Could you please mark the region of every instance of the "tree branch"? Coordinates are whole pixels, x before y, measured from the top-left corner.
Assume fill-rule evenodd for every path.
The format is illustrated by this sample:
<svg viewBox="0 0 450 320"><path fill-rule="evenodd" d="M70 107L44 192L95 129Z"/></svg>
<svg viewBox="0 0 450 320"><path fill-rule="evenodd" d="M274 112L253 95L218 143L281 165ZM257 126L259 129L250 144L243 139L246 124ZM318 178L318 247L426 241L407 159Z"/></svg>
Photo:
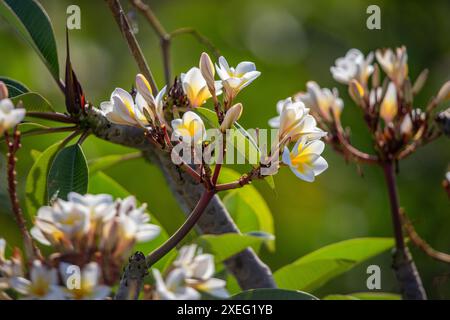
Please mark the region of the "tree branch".
<svg viewBox="0 0 450 320"><path fill-rule="evenodd" d="M422 282L411 255L404 241L401 219L400 212L399 200L396 183L394 166L392 162L386 162L383 165L390 203L393 223L396 246L393 258L393 267L396 273L397 279L399 282L403 297L409 300L426 300L427 298Z"/></svg>
<svg viewBox="0 0 450 320"><path fill-rule="evenodd" d="M159 91L151 71L143 54L130 25L126 16L120 4L119 0L105 0L108 4L111 11L120 29L128 44L130 50L139 68L139 69L148 80L152 89L155 93Z"/></svg>

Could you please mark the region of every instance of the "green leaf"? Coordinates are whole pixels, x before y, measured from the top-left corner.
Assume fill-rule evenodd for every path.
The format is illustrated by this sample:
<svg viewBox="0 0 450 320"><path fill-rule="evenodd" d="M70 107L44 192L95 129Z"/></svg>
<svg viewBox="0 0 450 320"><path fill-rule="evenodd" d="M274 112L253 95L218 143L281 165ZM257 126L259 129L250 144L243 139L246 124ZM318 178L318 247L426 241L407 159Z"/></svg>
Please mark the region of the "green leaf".
<svg viewBox="0 0 450 320"><path fill-rule="evenodd" d="M90 174L91 175L99 171L102 171L108 168L121 163L125 161L138 158L142 156L141 152L132 152L134 153L125 154L109 155L101 157L88 161Z"/></svg>
<svg viewBox="0 0 450 320"><path fill-rule="evenodd" d="M245 233L257 231L262 231L274 235L274 225L271 211L264 199L256 188L250 184L245 187L229 191L223 199L224 204L230 213L240 230ZM239 179L240 174L226 167L222 167L219 182L224 183ZM274 241L267 242L268 247L272 252L275 248Z"/></svg>
<svg viewBox="0 0 450 320"><path fill-rule="evenodd" d="M20 101L23 103L23 107L29 112L55 112L55 111L51 105L48 100L47 100L39 94L37 93L32 92L28 92L28 93L21 94L13 98L12 100L16 106Z"/></svg>
<svg viewBox="0 0 450 320"><path fill-rule="evenodd" d="M221 262L249 247L258 247L262 243L268 239L264 237L255 235L244 234L230 233L224 233L226 234L214 235L203 235L197 238L197 243L201 246L208 252L214 255L215 259L215 262Z"/></svg>
<svg viewBox="0 0 450 320"><path fill-rule="evenodd" d="M308 293L300 291L289 290L277 289L252 289L250 290L244 291L233 296L229 298L235 300L319 300L318 298Z"/></svg>
<svg viewBox="0 0 450 320"><path fill-rule="evenodd" d="M357 238L340 242L326 246L303 257L290 264L283 267L274 273L274 277L279 287L288 289L312 291L320 287L330 280L353 268L360 263L385 251L393 247L395 242L390 238Z"/></svg>
<svg viewBox="0 0 450 320"><path fill-rule="evenodd" d="M49 70L56 81L59 81L59 68L56 44L52 25L48 16L43 7L36 0L5 0L0 2L0 14L11 24L12 24L22 37L34 48Z"/></svg>
<svg viewBox="0 0 450 320"><path fill-rule="evenodd" d="M401 300L401 295L392 293L380 292L359 292L361 293L343 294L337 294L327 295L327 296L322 299L324 300Z"/></svg>
<svg viewBox="0 0 450 320"><path fill-rule="evenodd" d="M10 78L4 77L0 77L0 81L4 82L6 85L8 89L9 93L9 97L12 98L19 95L30 91L25 85L18 81Z"/></svg>
<svg viewBox="0 0 450 320"><path fill-rule="evenodd" d="M97 171L96 173L90 176L88 191L91 194L103 194L101 193L109 194L115 198L119 198L123 199L131 195L122 185L121 185L115 180L101 171ZM141 251L146 255L158 247L168 239L168 234L156 218L151 214L151 219L150 223L155 224L161 227L161 231L158 237L148 242L136 244L133 250L136 251ZM156 263L155 268L163 270L169 260L173 258L173 254L177 251L175 250Z"/></svg>
<svg viewBox="0 0 450 320"><path fill-rule="evenodd" d="M88 166L83 152L79 144L75 144L61 150L55 158L49 172L47 183L47 193L49 201L56 198L67 199L67 195L71 192L76 192L80 194L86 194L88 187Z"/></svg>
<svg viewBox="0 0 450 320"><path fill-rule="evenodd" d="M54 158L61 146L62 140L49 147L39 155L29 172L26 181L26 202L25 200L27 211L29 217L34 217L40 207L47 204L47 176Z"/></svg>

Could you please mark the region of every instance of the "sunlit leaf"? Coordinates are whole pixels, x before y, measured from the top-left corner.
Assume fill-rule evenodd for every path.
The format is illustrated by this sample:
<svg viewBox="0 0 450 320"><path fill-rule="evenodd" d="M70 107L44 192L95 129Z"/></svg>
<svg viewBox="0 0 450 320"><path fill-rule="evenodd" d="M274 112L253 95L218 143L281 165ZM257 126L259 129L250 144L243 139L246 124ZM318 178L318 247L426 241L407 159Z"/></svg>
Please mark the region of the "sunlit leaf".
<svg viewBox="0 0 450 320"><path fill-rule="evenodd" d="M251 289L253 290L248 290L237 294L229 298L235 300L318 300L318 298L308 293L300 291L289 290L277 289Z"/></svg>
<svg viewBox="0 0 450 320"><path fill-rule="evenodd" d="M245 233L260 231L274 235L274 226L272 214L269 207L264 199L255 187L251 185L244 186L245 187L229 191L223 199L224 203L240 230ZM224 183L237 180L240 176L240 174L226 167L222 167L219 179L219 183ZM269 249L274 250L275 246L274 241L268 241L267 244Z"/></svg>
<svg viewBox="0 0 450 320"><path fill-rule="evenodd" d="M67 199L67 195L71 192L75 192L81 194L86 194L88 187L88 166L83 152L79 144L74 144L63 149L57 154L49 171L47 182L47 192L49 201L56 198Z"/></svg>
<svg viewBox="0 0 450 320"><path fill-rule="evenodd" d="M141 157L142 154L139 152L133 152L135 153L123 154L109 155L90 160L88 161L90 174L92 175L98 171L102 171L106 169L121 163L128 160L135 159Z"/></svg>
<svg viewBox="0 0 450 320"><path fill-rule="evenodd" d="M394 246L394 240L390 238L357 238L329 245L304 256L296 261L281 268L274 273L274 277L279 287L288 289L312 291L320 287L330 280L351 269L362 262L387 250Z"/></svg>
<svg viewBox="0 0 450 320"><path fill-rule="evenodd" d="M248 247L257 247L263 243L263 242L268 240L267 238L254 235L245 234L229 233L217 235L202 235L197 239L197 243L204 248L206 252L213 254L215 258L215 262L221 262L238 253L242 251Z"/></svg>
<svg viewBox="0 0 450 320"><path fill-rule="evenodd" d="M323 300L401 300L401 295L392 293L380 292L357 292L359 293L343 294L336 294L328 295L323 298Z"/></svg>
<svg viewBox="0 0 450 320"><path fill-rule="evenodd" d="M47 176L52 162L61 145L62 141L60 141L49 147L39 155L29 172L26 181L26 190L25 195L27 212L30 217L34 217L40 207L47 204Z"/></svg>
<svg viewBox="0 0 450 320"><path fill-rule="evenodd" d="M48 100L41 96L40 94L32 92L21 94L13 98L12 100L16 106L20 102L22 102L24 108L29 112L56 112L51 105Z"/></svg>

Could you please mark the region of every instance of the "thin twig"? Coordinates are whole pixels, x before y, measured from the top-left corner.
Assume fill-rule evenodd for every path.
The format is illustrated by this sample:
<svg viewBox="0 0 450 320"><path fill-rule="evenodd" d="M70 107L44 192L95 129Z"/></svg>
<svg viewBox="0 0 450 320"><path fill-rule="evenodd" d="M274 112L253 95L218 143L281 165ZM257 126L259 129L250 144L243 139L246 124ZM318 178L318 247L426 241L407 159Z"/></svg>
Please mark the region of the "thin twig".
<svg viewBox="0 0 450 320"><path fill-rule="evenodd" d="M205 45L212 54L218 59L221 55L220 51L219 51L209 39L200 33L196 30L192 28L187 27L185 28L180 28L175 30L170 33L171 37L173 38L180 35L189 34L191 35L198 40L201 44Z"/></svg>
<svg viewBox="0 0 450 320"><path fill-rule="evenodd" d="M7 170L8 184L8 191L11 203L12 210L24 241L24 246L26 255L29 260L29 262L36 258L41 260L42 256L38 248L34 242L27 228L26 223L19 200L17 192L17 182L16 178L17 174L16 169L16 165L17 161L16 154L21 146L20 139L20 133L15 126L13 134L11 138L6 131L5 134L8 150L8 166Z"/></svg>
<svg viewBox="0 0 450 320"><path fill-rule="evenodd" d="M140 71L148 80L153 91L153 92L158 93L158 88L155 81L151 71L134 34L131 27L129 22L120 4L119 0L106 0L113 15L120 29L128 44L130 50L138 66Z"/></svg>
<svg viewBox="0 0 450 320"><path fill-rule="evenodd" d="M77 121L71 117L65 114L60 113L40 112L28 112L27 111L26 116L31 117L43 119L53 121L65 123L76 123Z"/></svg>
<svg viewBox="0 0 450 320"><path fill-rule="evenodd" d="M450 254L438 251L433 248L423 239L420 236L415 229L411 221L407 216L403 209L400 211L404 229L407 233L409 238L414 245L426 254L435 260L440 261L446 263L450 263Z"/></svg>
<svg viewBox="0 0 450 320"><path fill-rule="evenodd" d="M149 268L153 265L163 257L170 251L178 245L193 228L205 210L210 201L216 192L212 191L208 191L208 190L203 193L196 206L181 227L163 244L158 248L148 255L146 259L147 268Z"/></svg>

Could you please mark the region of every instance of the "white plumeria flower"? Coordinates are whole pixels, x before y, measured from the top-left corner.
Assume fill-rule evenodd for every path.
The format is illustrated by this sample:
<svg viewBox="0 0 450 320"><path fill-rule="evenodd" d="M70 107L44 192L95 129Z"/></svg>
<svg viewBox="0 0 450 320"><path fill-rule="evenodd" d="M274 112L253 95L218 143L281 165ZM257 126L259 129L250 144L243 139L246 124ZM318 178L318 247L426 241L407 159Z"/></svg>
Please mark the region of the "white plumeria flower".
<svg viewBox="0 0 450 320"><path fill-rule="evenodd" d="M340 57L335 61L335 65L330 68L333 78L337 81L344 84L348 84L352 79L356 79L362 84L366 84L369 76L373 73L374 67L371 65L374 57L372 52L365 58L363 54L360 50L356 49L350 49L344 57Z"/></svg>
<svg viewBox="0 0 450 320"><path fill-rule="evenodd" d="M269 125L274 128L279 128L279 140L282 141L288 138L292 141L295 141L302 136L306 136L312 139L316 139L325 136L326 132L317 127L317 123L314 117L309 114L309 110L302 101L293 101L291 97L284 100L280 100L277 104L277 111L280 115L269 120Z"/></svg>
<svg viewBox="0 0 450 320"><path fill-rule="evenodd" d="M393 121L398 112L397 91L395 84L392 82L390 82L383 100L380 106L380 117L383 118L386 123L389 123Z"/></svg>
<svg viewBox="0 0 450 320"><path fill-rule="evenodd" d="M0 263L1 263L5 262L6 258L5 260L6 243L5 239L1 238L0 239Z"/></svg>
<svg viewBox="0 0 450 320"><path fill-rule="evenodd" d="M90 209L79 203L59 199L51 206L47 206L41 207L38 211L34 227L31 230L31 234L36 240L45 245L69 245L74 239L79 239L88 232L91 224Z"/></svg>
<svg viewBox="0 0 450 320"><path fill-rule="evenodd" d="M159 235L160 231L160 227L159 226L148 223L150 220L150 216L146 212L146 204L144 204L140 207L137 207L136 202L136 198L133 196L129 196L120 202L119 212L117 216L119 218L122 227L121 230L125 239L134 239L138 242L146 242L151 240L155 238Z"/></svg>
<svg viewBox="0 0 450 320"><path fill-rule="evenodd" d="M183 142L192 143L200 143L206 139L206 130L203 122L201 118L195 113L191 111L183 113L182 119L178 119L172 120L171 124L173 131L173 137L176 139L182 138Z"/></svg>
<svg viewBox="0 0 450 320"><path fill-rule="evenodd" d="M343 100L339 98L337 89L331 90L327 88L321 88L317 83L313 81L309 81L307 84L307 88L308 94L298 95L297 98L301 101L308 107L312 109L316 109L319 113L324 116L327 121L331 121L333 116L339 118L343 108L344 107Z"/></svg>
<svg viewBox="0 0 450 320"><path fill-rule="evenodd" d="M190 107L194 108L199 107L205 103L212 96L208 88L207 83L202 74L200 69L196 67L192 67L186 74L182 73L180 76L181 81L183 90L187 97L190 103ZM219 80L215 82L216 95L221 95L222 86Z"/></svg>
<svg viewBox="0 0 450 320"><path fill-rule="evenodd" d="M224 83L224 87L227 87L234 91L234 95L247 86L257 78L262 72L257 71L254 63L246 61L239 63L236 68L230 67L226 59L223 56L219 57L218 66L216 63L216 69L219 76Z"/></svg>
<svg viewBox="0 0 450 320"><path fill-rule="evenodd" d="M408 59L407 52L405 47L395 49L395 53L392 49L378 50L376 52L376 57L384 72L388 75L391 80L395 82L400 86L406 78L408 74L408 70L407 59Z"/></svg>
<svg viewBox="0 0 450 320"><path fill-rule="evenodd" d="M306 138L299 139L291 151L286 147L285 148L282 157L282 162L289 166L292 172L299 178L308 182L313 182L316 176L320 174L328 168L328 165L326 161L321 155L325 146L323 142L319 140L308 141Z"/></svg>
<svg viewBox="0 0 450 320"><path fill-rule="evenodd" d="M64 293L61 287L58 286L58 274L56 269L48 268L42 264L42 262L38 260L34 260L30 273L30 280L22 277L16 277L11 280L11 286L18 292L24 295L26 299L58 300L64 299Z"/></svg>
<svg viewBox="0 0 450 320"><path fill-rule="evenodd" d="M114 256L122 257L128 255L135 243L142 242L146 242L152 240L158 236L160 232L160 227L149 223L151 217L145 212L146 208L146 204L138 208L136 205L136 201L135 197L131 196L121 200L116 200L116 206L118 207L118 211L116 215L103 226L102 235L100 246L103 250L110 250Z"/></svg>
<svg viewBox="0 0 450 320"><path fill-rule="evenodd" d="M169 273L164 281L158 269L152 269L155 280L156 289L155 287L156 298L160 300L198 300L202 297L199 292L193 288L186 285L186 271L181 268L176 268L169 272Z"/></svg>
<svg viewBox="0 0 450 320"><path fill-rule="evenodd" d="M131 94L124 90L120 88L116 88L111 95L110 101L101 103L100 107L103 112L108 120L114 123L121 125L136 126L140 126L140 122L145 123L147 120L142 113L136 113L136 110L139 109L136 105ZM146 101L140 101L143 103Z"/></svg>
<svg viewBox="0 0 450 320"><path fill-rule="evenodd" d="M26 110L22 108L15 108L13 102L7 98L0 100L0 136L2 136L4 132L14 127L18 124L25 118Z"/></svg>
<svg viewBox="0 0 450 320"><path fill-rule="evenodd" d="M166 92L166 86L163 87L158 93L156 97L154 97L151 87L148 81L141 73L136 76L136 86L137 92L135 100L135 107L136 119L142 127L146 127L150 125L148 116L153 124L157 120L164 123L163 104L163 99Z"/></svg>
<svg viewBox="0 0 450 320"><path fill-rule="evenodd" d="M6 242L4 239L0 239L0 300L9 298L9 296L5 293L3 291L11 288L11 281L17 277L23 277L23 269L22 260L20 255L17 251L13 253L10 259L6 259L5 255L6 247Z"/></svg>
<svg viewBox="0 0 450 320"><path fill-rule="evenodd" d="M180 268L184 270L186 274L186 283L196 289L207 293L214 296L223 298L228 296L228 293L225 288L226 282L221 279L213 278L215 271L214 259L213 255L201 253L196 244L185 246L180 249L177 259L173 263L174 268Z"/></svg>
<svg viewBox="0 0 450 320"><path fill-rule="evenodd" d="M71 191L68 195L68 201L74 203L78 204L85 207L89 211L89 215L91 220L98 221L108 220L112 218L116 212L115 208L115 204L113 199L111 195L106 194L102 194L94 195L90 194L82 195Z"/></svg>
<svg viewBox="0 0 450 320"><path fill-rule="evenodd" d="M77 287L69 289L69 287L64 288L64 294L67 299L80 300L103 300L107 298L111 292L111 288L108 286L100 284L99 281L101 277L101 272L100 268L98 264L94 262L90 262L89 264L85 265L81 272L79 285L78 289ZM69 274L67 272L68 268L72 265L62 262L64 263L60 263L60 273L66 284L67 283Z"/></svg>

